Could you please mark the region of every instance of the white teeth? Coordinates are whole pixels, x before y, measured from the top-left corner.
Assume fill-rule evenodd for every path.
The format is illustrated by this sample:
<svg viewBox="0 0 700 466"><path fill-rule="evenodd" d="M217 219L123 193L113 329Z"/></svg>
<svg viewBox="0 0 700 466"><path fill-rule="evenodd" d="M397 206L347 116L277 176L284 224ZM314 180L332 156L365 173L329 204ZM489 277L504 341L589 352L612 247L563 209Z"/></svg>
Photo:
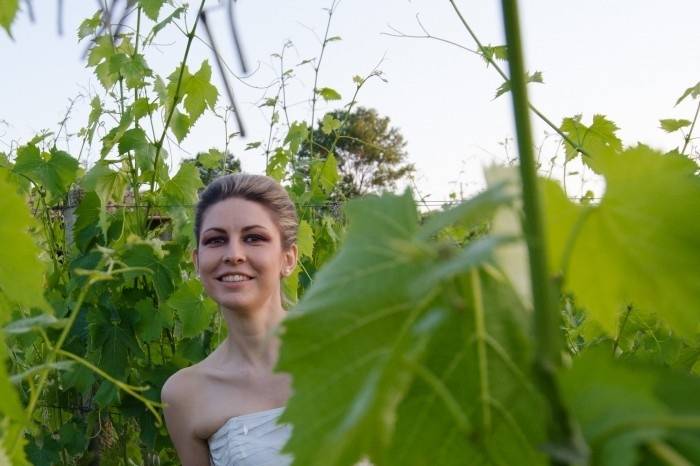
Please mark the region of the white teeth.
<svg viewBox="0 0 700 466"><path fill-rule="evenodd" d="M222 277L221 276L221 281L226 282L237 282L249 280L249 277L242 275L238 274L234 274L232 275L226 275Z"/></svg>

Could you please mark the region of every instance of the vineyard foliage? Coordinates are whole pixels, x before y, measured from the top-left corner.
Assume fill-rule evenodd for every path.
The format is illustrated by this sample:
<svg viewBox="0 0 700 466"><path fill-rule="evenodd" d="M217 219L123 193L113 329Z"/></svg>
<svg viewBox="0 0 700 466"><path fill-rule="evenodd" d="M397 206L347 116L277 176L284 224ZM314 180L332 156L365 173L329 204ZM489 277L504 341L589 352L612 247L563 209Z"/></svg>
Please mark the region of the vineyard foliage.
<svg viewBox="0 0 700 466"><path fill-rule="evenodd" d="M454 207L431 213L418 211L411 191L348 200L342 214L332 200L343 199L336 155L339 138L359 91L377 72L353 78L357 92L343 109L314 121L316 100L343 100L339 93L330 87L315 88L310 121L282 121L285 83L297 70L283 69L277 96L263 103L274 124L286 129L284 139L248 144L251 150L264 149L268 174L283 183L298 208L300 263L283 285L291 309L283 324L279 370L292 373L294 393L282 417L295 428L285 449L295 455L294 466L348 466L365 457L378 466L560 464L627 466L700 464L700 221L700 180L697 163L689 154L694 120L661 120L664 131L684 131L684 146L666 154L645 145L626 146L618 137L615 123L597 114L588 126L580 115L565 119L559 127L568 160L579 160L605 182L602 199L570 199L559 183L541 176L534 187L543 208L543 234L528 239L521 228L533 219L522 212L530 193L513 167L490 170L488 189ZM160 0L137 0L137 29L116 35L99 12L80 25L78 39L91 42L87 60L104 90L92 99L89 120L79 134L84 146L98 148L100 160L85 168L81 156L62 151L50 133L43 133L0 156L0 326L0 465L101 464L179 464L160 417L159 389L170 374L200 360L226 336L216 304L206 297L191 265L193 206L205 179L233 168L227 147L210 148L176 168L167 166L166 138L183 141L203 114L222 105L210 62L187 63L204 2L186 34L180 66L164 76L149 67L146 53L156 34L180 20L186 9ZM556 291L555 342L554 366L543 367L538 290ZM545 282L531 280L526 239L541 244L546 261ZM513 46L478 46L484 60L512 58ZM0 5L0 25L9 32L19 2ZM335 40L327 31L313 69L317 79L324 49ZM514 79L498 89L516 94L525 88ZM313 149L317 125L323 134L323 151ZM696 85L679 98L700 100Z"/></svg>

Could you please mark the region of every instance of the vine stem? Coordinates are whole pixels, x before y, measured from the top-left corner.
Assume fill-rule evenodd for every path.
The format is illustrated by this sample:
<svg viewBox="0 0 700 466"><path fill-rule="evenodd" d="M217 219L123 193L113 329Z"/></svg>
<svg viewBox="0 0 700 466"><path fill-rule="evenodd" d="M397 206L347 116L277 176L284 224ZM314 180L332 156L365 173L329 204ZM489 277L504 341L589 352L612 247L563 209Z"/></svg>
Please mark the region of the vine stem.
<svg viewBox="0 0 700 466"><path fill-rule="evenodd" d="M519 155L519 167L521 179L524 214L523 227L528 250L534 311L535 356L535 370L540 386L552 412L552 419L549 428L553 443L561 447L572 447L576 446L571 420L566 408L563 403L556 378L556 371L561 365L561 356L563 345L560 314L556 304L556 296L553 284L549 277L543 217L539 195L536 167L531 129L520 27L516 0L502 0L503 16L510 70L511 90ZM566 460L553 457L552 462L556 465L571 464Z"/></svg>
<svg viewBox="0 0 700 466"><path fill-rule="evenodd" d="M685 137L685 141L681 154L684 155L688 145L691 139L692 133L694 129L698 116L700 112L700 99L699 99L697 108L693 118L691 126L688 133Z"/></svg>
<svg viewBox="0 0 700 466"><path fill-rule="evenodd" d="M154 159L154 170L151 178L149 191L152 194L154 190L158 162L162 151L162 147L168 131L174 112L181 97L180 92L185 68L187 60L195 34L204 6L206 0L201 0L192 28L187 35L187 42L183 58L181 63L179 72L172 104L168 112L161 135L156 145L156 151ZM148 207L146 213L146 221L148 218ZM150 208L150 200L149 205Z"/></svg>
<svg viewBox="0 0 700 466"><path fill-rule="evenodd" d="M25 411L27 420L31 420L35 408L48 378L49 373L58 353L61 349L79 313L85 298L93 282L88 282L87 286L83 287L65 326L57 342L52 348L47 357L45 362L46 366L41 372L38 384L32 389L30 399ZM20 443L18 436L22 435L22 429L18 429L16 432L15 438L8 444L13 446L10 452L11 457Z"/></svg>
<svg viewBox="0 0 700 466"><path fill-rule="evenodd" d="M318 94L318 80L320 67L322 62L328 41L328 37L332 20L336 5L337 0L333 0L331 6L328 10L328 18L319 56L318 61L314 67L314 81L312 103L309 138L310 138L310 155L313 160L313 149L314 145L313 138L313 129L315 125L315 113Z"/></svg>
<svg viewBox="0 0 700 466"><path fill-rule="evenodd" d="M494 68L504 81L508 82L510 79L507 75L494 59L488 54L484 52L486 49L471 28L457 6L454 0L449 0L450 3L463 25L476 44L480 55ZM525 105L535 114L578 152L585 156L590 155L577 143L570 138L538 109L526 99ZM523 71L523 76L525 75L525 71Z"/></svg>

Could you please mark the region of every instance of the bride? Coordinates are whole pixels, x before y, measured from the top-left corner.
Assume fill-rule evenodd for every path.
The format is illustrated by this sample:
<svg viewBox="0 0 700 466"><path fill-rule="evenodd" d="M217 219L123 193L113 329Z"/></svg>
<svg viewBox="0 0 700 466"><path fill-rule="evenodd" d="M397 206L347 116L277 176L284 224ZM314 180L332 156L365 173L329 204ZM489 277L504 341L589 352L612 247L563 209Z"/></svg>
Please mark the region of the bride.
<svg viewBox="0 0 700 466"><path fill-rule="evenodd" d="M193 252L193 263L207 293L218 305L228 328L228 335L210 355L195 365L182 369L170 377L163 386L161 395L167 428L183 466L279 466L291 464L291 457L279 452L291 433L291 426L275 424L292 392L289 375L274 372L280 344L275 332L285 315L281 295L281 279L293 272L297 259L296 233L298 221L294 206L284 189L271 178L255 175L235 174L218 178L205 189L196 208L195 223L196 248Z"/></svg>

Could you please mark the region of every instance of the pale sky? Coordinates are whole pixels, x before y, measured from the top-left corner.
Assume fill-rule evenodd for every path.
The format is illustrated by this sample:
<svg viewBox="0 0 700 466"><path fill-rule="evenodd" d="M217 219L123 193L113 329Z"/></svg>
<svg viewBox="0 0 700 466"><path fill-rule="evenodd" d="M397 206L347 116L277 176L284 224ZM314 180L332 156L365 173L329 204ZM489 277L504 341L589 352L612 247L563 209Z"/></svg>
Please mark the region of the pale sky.
<svg viewBox="0 0 700 466"><path fill-rule="evenodd" d="M346 104L353 92L352 76L366 74L378 64L388 82L370 80L359 96L359 105L376 108L382 115L389 116L407 140L410 161L416 164L418 189L432 200L446 199L451 191L471 193L483 188L482 166L505 159L502 142L513 135L509 96L492 100L501 78L477 56L434 40L397 38L381 35L392 26L408 34L421 34L416 15L431 34L475 48L447 0L341 0L334 17L330 34L341 36L343 41L330 43L320 72L319 85L337 88ZM545 83L530 85L530 100L555 123L580 112L588 122L594 113L605 114L619 125L624 143L644 142L666 150L681 145L680 135L665 135L659 128L659 118L693 118L695 103L689 100L674 108L677 97L700 79L700 33L696 23L700 13L698 0L669 1L631 0L541 1L520 1L528 69L542 71ZM56 34L56 1L35 6L36 23L32 25L24 12L13 26L14 42L0 32L0 151L8 151L10 142L23 142L42 129L56 130L71 97L87 96L77 101L67 128L73 132L86 123L90 96L104 91L80 58L85 42L78 45L75 32L81 19L94 13L95 1L66 1L63 37ZM287 51L288 63L295 64L317 55L321 47L314 34L323 35L330 0L237 0L238 26L250 67L259 70L245 82L257 86L271 83L277 74L277 61L270 57L290 39L295 47ZM267 141L269 114L257 107L266 92L231 79L249 136L231 146L247 171L259 173L265 169L262 151L241 151L247 142ZM461 11L484 44L503 44L499 1L457 1ZM207 114L180 147L169 145L175 161L212 147L222 147L225 133L221 120ZM149 63L160 75L168 76L184 51L185 39L175 31L158 36L160 46L147 52ZM313 76L308 66L298 68L287 92L293 119L309 118ZM217 39L232 70L241 74L224 20L224 11L213 9L210 15ZM206 57L213 65L213 58L202 42L195 41L189 63L195 70ZM554 155L555 138L548 138L541 149L543 161ZM535 122L535 140L544 142L544 125ZM100 147L93 147L89 161L95 161ZM74 139L68 149L76 155L79 148ZM320 114L337 106L321 106Z"/></svg>

